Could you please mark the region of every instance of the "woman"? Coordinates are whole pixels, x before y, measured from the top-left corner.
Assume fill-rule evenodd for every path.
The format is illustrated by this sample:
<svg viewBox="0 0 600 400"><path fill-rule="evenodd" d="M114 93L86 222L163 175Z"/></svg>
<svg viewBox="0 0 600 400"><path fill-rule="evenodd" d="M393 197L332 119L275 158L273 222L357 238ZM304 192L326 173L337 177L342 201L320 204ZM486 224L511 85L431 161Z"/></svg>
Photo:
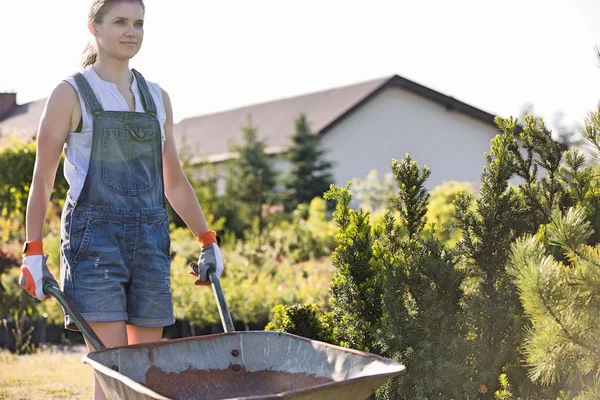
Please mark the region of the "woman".
<svg viewBox="0 0 600 400"><path fill-rule="evenodd" d="M43 280L55 281L47 269L42 240L43 223L63 147L65 154L64 174L70 186L61 221L61 287L107 347L126 345L161 340L163 327L175 323L170 283L170 243L165 196L198 240L201 247L196 285L208 285L207 270L214 266L219 276L224 268L215 233L209 229L192 187L181 169L174 141L172 111L168 94L155 83L147 82L140 73L129 68L129 60L137 54L142 44L145 7L142 0L95 0L91 7L88 25L93 41L84 52L83 71L60 83L50 95L39 127L36 163L27 207L26 222L27 236L19 284L34 297L46 300L42 290ZM94 399L104 398L99 385L95 382ZM64 323L67 329L78 330L67 315Z"/></svg>

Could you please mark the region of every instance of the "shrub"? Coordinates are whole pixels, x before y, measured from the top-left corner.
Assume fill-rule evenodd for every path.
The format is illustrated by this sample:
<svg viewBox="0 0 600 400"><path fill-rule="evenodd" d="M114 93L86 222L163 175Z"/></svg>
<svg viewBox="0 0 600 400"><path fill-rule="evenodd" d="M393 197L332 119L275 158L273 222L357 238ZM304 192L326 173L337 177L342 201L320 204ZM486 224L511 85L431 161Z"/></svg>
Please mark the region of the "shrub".
<svg viewBox="0 0 600 400"><path fill-rule="evenodd" d="M328 313L323 311L314 304L310 303L298 304L290 306L276 305L273 311L273 318L265 328L268 331L281 331L312 339L324 342L335 344L334 338L332 313Z"/></svg>

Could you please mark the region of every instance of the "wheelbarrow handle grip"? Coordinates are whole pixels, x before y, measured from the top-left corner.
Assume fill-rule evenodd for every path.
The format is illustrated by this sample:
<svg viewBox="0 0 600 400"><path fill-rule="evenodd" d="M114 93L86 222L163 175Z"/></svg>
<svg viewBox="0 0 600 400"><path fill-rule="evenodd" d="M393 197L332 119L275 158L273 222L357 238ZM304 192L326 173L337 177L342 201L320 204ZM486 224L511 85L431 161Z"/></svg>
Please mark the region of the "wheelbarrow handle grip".
<svg viewBox="0 0 600 400"><path fill-rule="evenodd" d="M71 299L57 287L50 282L45 281L43 287L44 294L52 295L60 304L63 308L64 312L68 314L87 340L95 350L100 350L105 348L105 346L76 308Z"/></svg>

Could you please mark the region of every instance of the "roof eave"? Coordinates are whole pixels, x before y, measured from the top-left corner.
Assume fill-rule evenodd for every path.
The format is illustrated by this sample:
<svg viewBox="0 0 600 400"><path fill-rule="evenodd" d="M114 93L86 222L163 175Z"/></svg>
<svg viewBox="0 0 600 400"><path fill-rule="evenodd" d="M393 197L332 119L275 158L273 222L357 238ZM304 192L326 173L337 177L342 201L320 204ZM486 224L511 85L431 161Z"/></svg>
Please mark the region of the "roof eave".
<svg viewBox="0 0 600 400"><path fill-rule="evenodd" d="M495 116L487 112L467 104L452 97L443 94L439 92L397 75L395 75L383 82L370 93L341 115L320 130L318 134L322 135L338 124L367 102L386 89L392 87L397 87L402 88L442 105L449 111L456 111L467 115L487 124L497 127L494 121Z"/></svg>

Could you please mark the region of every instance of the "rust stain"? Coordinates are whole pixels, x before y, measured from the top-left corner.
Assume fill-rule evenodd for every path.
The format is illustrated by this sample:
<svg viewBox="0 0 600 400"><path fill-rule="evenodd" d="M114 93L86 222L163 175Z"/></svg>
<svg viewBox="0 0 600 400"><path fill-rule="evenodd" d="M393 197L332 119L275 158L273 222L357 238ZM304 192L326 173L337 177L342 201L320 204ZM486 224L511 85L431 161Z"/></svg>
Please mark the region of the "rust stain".
<svg viewBox="0 0 600 400"><path fill-rule="evenodd" d="M148 350L148 357L151 364L154 365L154 361L153 346L149 346L147 350Z"/></svg>
<svg viewBox="0 0 600 400"><path fill-rule="evenodd" d="M293 373L269 370L250 372L238 365L234 366L228 369L222 370L188 370L178 373L167 373L154 366L150 368L146 374L146 387L164 396L177 400L186 400L196 399L201 400L269 395L302 389L333 382L333 380L326 378L304 373Z"/></svg>

